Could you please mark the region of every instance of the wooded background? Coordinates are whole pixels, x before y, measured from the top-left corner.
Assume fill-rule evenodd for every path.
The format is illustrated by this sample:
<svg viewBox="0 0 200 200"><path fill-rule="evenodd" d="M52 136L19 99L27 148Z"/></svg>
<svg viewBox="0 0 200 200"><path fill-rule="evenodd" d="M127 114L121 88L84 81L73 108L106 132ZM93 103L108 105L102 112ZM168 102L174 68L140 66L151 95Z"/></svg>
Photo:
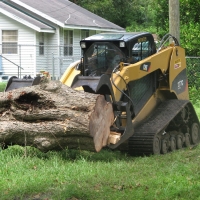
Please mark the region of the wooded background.
<svg viewBox="0 0 200 200"><path fill-rule="evenodd" d="M169 0L105 0L98 1L94 0L71 0L71 1L104 18L124 28L128 31L148 31L157 34L161 37L169 32ZM200 56L200 19L199 10L200 0L180 0L180 42L182 47L185 48L187 56Z"/></svg>

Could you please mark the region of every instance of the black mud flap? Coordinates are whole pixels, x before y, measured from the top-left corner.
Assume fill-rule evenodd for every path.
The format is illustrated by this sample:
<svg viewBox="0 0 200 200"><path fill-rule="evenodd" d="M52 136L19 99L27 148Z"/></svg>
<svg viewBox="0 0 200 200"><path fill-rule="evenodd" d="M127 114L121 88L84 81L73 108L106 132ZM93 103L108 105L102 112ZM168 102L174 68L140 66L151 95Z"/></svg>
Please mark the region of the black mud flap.
<svg viewBox="0 0 200 200"><path fill-rule="evenodd" d="M31 78L29 78L25 79L27 78L20 79L15 76L12 76L9 80L5 89L5 92L15 89L16 89L24 87L30 87L28 86L38 85L41 79L41 77Z"/></svg>

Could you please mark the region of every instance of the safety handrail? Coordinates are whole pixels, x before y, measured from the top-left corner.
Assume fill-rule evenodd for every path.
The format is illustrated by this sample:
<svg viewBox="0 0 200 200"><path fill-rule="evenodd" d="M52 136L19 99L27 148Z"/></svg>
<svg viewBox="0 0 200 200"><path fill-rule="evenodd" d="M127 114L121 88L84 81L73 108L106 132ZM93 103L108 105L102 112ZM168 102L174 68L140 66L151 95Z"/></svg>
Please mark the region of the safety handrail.
<svg viewBox="0 0 200 200"><path fill-rule="evenodd" d="M13 64L17 66L18 68L18 78L19 76L19 69L23 69L24 70L23 68L10 60L2 55L1 53L0 55L1 57Z"/></svg>

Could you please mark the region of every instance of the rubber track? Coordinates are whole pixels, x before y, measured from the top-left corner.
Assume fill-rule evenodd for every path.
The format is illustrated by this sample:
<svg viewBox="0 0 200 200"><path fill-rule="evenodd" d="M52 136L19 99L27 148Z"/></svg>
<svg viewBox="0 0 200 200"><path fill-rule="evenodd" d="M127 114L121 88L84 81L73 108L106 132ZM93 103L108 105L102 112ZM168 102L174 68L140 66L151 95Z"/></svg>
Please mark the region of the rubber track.
<svg viewBox="0 0 200 200"><path fill-rule="evenodd" d="M135 128L133 136L129 138L129 154L136 156L139 155L148 155L153 154L153 140L155 136L164 131L166 127L169 123L181 110L183 108L191 101L185 100L179 100L173 99L175 100L171 100L165 101L159 105L151 116L145 120L142 124Z"/></svg>

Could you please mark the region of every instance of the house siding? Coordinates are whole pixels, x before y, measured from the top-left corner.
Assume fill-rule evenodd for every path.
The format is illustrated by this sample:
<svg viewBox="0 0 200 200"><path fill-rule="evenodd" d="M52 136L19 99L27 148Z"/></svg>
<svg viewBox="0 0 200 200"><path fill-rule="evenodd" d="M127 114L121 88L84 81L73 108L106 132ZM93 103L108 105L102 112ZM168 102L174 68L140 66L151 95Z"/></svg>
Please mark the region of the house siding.
<svg viewBox="0 0 200 200"><path fill-rule="evenodd" d="M59 48L58 44L59 40L58 41L59 30L57 30L56 33L45 33L44 36L44 55L40 55L39 52L39 34L37 31L36 36L36 72L43 70L50 72L50 74L54 74L56 76L58 76L59 73L58 70L54 69L54 73L53 72L53 65L57 65L56 61L53 60L53 58L58 56L59 54Z"/></svg>
<svg viewBox="0 0 200 200"><path fill-rule="evenodd" d="M11 63L12 62L20 66L24 69L22 71L21 69L22 76L25 75L29 74L33 76L35 71L35 66L34 66L36 54L35 56L35 48L34 44L35 38L35 31L32 29L22 24L15 21L0 13L0 44L2 44L2 30L18 30L18 46L19 44L18 50L18 54L3 54L4 57L11 61L10 62L3 58L2 59L2 69L1 69L5 75L14 76L18 76L18 67L15 65ZM0 48L1 52L2 48Z"/></svg>
<svg viewBox="0 0 200 200"><path fill-rule="evenodd" d="M73 46L74 46L73 50L73 54L76 58L76 56L80 57L81 55L80 41L81 37L81 30L74 30L74 37Z"/></svg>
<svg viewBox="0 0 200 200"><path fill-rule="evenodd" d="M49 71L53 78L54 79L60 79L61 74L60 63L60 57L63 51L63 49L62 45L63 41L61 41L61 36L59 35L63 35L62 31L58 26L55 34L48 34L48 41L49 39L48 45L50 45L48 49L48 57L49 55L48 67Z"/></svg>
<svg viewBox="0 0 200 200"><path fill-rule="evenodd" d="M79 45L81 34L81 30L73 30L73 55L71 56L64 56L64 29L62 28L60 28L60 52L58 60L59 64L59 72L58 76L61 77L62 75L71 63L75 61L80 59L81 58L81 54L80 43ZM71 30L73 29L68 29Z"/></svg>

